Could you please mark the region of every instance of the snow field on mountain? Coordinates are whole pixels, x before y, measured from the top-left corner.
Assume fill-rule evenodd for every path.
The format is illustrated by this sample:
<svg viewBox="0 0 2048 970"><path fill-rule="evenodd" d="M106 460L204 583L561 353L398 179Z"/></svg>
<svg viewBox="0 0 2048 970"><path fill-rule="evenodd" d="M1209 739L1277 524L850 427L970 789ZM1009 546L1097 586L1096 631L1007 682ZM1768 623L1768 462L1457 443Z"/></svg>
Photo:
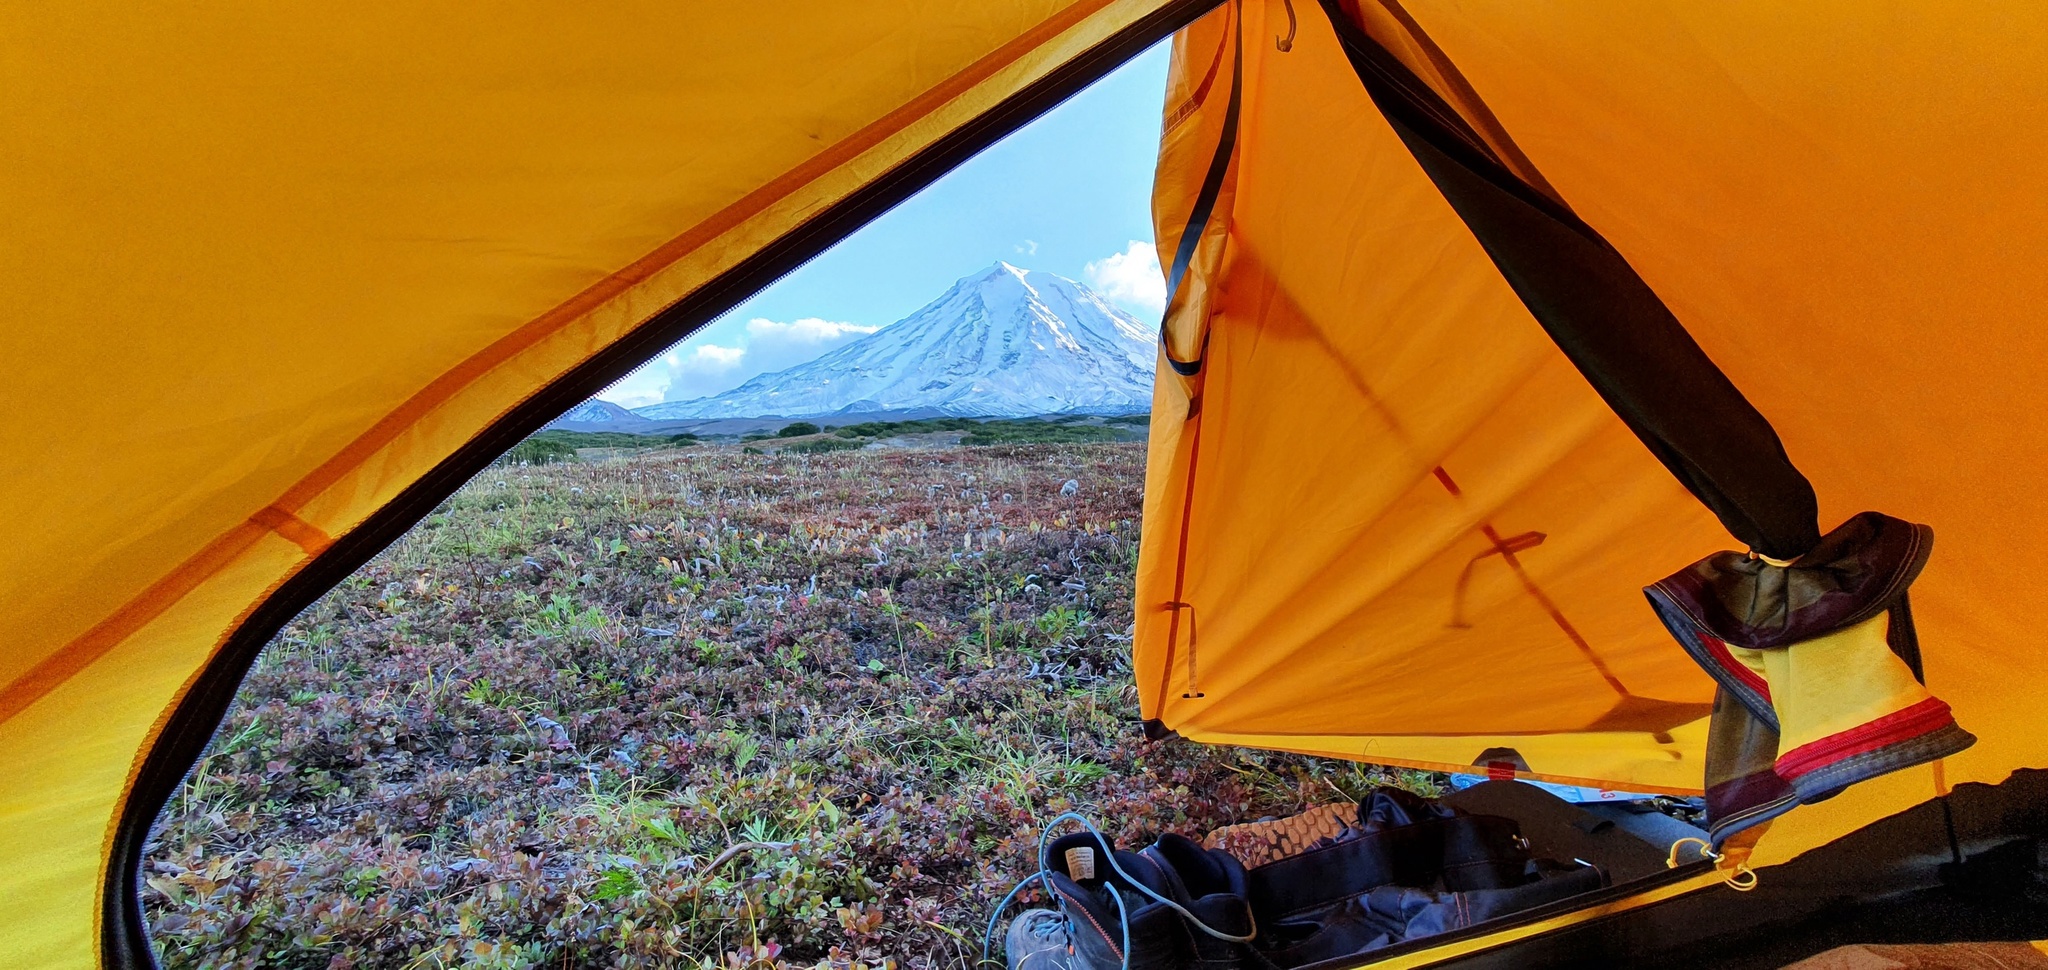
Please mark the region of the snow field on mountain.
<svg viewBox="0 0 2048 970"><path fill-rule="evenodd" d="M1001 262L955 283L944 295L905 319L802 365L758 376L727 392L698 400L665 403L634 409L639 417L655 420L822 416L834 414L927 409L954 416L1015 417L1073 412L1116 414L1148 410L1157 347L1154 331L1077 281Z"/></svg>

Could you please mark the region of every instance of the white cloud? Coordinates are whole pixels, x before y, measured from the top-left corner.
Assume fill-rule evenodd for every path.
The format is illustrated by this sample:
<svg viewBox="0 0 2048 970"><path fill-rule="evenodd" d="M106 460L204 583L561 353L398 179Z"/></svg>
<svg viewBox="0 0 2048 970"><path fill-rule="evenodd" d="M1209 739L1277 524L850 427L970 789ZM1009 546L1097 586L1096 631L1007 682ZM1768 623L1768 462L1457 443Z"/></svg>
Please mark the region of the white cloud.
<svg viewBox="0 0 2048 970"><path fill-rule="evenodd" d="M1163 312L1165 303L1165 283L1154 244L1150 242L1131 240L1126 250L1086 264L1084 271L1086 282L1104 296L1142 319L1158 319Z"/></svg>
<svg viewBox="0 0 2048 970"><path fill-rule="evenodd" d="M631 409L662 402L664 389L659 387L649 390L626 386L627 382L623 381L619 384L597 395L601 399Z"/></svg>
<svg viewBox="0 0 2048 970"><path fill-rule="evenodd" d="M781 370L809 361L840 346L877 331L877 327L812 318L783 322L758 317L747 322L738 342L732 345L685 342L665 358L669 376L661 401L683 401L709 396L734 388L758 374Z"/></svg>
<svg viewBox="0 0 2048 970"><path fill-rule="evenodd" d="M670 366L677 355L673 351L642 366L597 395L598 398L630 409L661 402L671 381Z"/></svg>
<svg viewBox="0 0 2048 970"><path fill-rule="evenodd" d="M722 339L708 332L680 343L663 356L649 362L599 395L601 399L629 408L706 397L734 388L758 374L785 369L809 361L880 328L808 317L788 322L755 317L737 329L721 323Z"/></svg>
<svg viewBox="0 0 2048 970"><path fill-rule="evenodd" d="M1037 253L1039 244L1034 240L1026 239L1023 243L1014 247L1019 254L1028 255L1034 255Z"/></svg>

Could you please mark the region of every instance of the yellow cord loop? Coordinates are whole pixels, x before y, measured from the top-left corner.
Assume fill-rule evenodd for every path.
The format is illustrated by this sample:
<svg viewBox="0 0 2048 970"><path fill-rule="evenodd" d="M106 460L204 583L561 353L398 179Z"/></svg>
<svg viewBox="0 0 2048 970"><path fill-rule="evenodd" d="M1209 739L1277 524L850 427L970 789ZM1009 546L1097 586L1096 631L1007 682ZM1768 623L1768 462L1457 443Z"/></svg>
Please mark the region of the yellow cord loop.
<svg viewBox="0 0 2048 970"><path fill-rule="evenodd" d="M1679 858L1684 847L1689 843L1697 845L1701 854L1706 858L1717 861L1721 858L1720 854L1714 852L1707 841L1697 838L1683 838L1672 844L1667 861L1667 868L1676 868L1681 864Z"/></svg>
<svg viewBox="0 0 2048 970"><path fill-rule="evenodd" d="M1667 868L1676 868L1681 865L1680 856L1685 846L1689 844L1697 845L1700 855L1719 864L1726 858L1723 854L1715 852L1706 840L1688 837L1673 843L1667 861ZM1759 876L1746 865L1737 864L1730 868L1723 867L1726 884L1735 891L1746 892L1755 889L1759 882Z"/></svg>

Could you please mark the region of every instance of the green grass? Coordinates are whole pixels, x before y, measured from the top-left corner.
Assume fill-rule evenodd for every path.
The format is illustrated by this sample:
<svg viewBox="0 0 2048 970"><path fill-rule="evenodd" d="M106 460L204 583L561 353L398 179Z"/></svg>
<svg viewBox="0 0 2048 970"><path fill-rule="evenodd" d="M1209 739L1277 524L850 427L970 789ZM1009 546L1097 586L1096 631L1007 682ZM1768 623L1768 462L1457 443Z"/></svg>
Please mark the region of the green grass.
<svg viewBox="0 0 2048 970"><path fill-rule="evenodd" d="M145 862L144 910L166 967L672 967L768 970L797 966L967 970L989 908L1029 866L1040 824L1060 811L1079 810L1131 845L1362 795L1377 783L1429 788L1431 777L1345 762L1142 738L1128 654L1145 453L1142 444L1038 444L925 451L864 449L858 437L824 439L853 449L819 454L745 454L731 447L646 450L621 460L499 467L469 483L420 525L289 625L256 663L208 752L159 820ZM976 433L1026 422L967 422Z"/></svg>
<svg viewBox="0 0 2048 970"><path fill-rule="evenodd" d="M857 450L865 446L863 442L838 438L821 438L813 440L796 442L782 447L781 452L793 454L822 454L840 451Z"/></svg>
<svg viewBox="0 0 2048 970"><path fill-rule="evenodd" d="M549 429L533 434L516 445L498 460L500 465L542 465L575 460L579 449L596 448L619 449L650 449L688 447L700 443L700 439L692 433L649 435L620 432L584 432Z"/></svg>
<svg viewBox="0 0 2048 970"><path fill-rule="evenodd" d="M1130 422L1112 418L1106 425L1087 425L1076 423L1086 419L1079 416L1063 416L1052 419L997 419L943 418L893 422L866 422L832 429L833 435L848 439L874 439L928 433L965 432L960 443L972 446L1007 444L1083 443L1130 441L1136 436L1116 425Z"/></svg>
<svg viewBox="0 0 2048 970"><path fill-rule="evenodd" d="M975 446L1014 444L1071 444L1128 441L1134 437L1131 433L1119 428L1103 425L1087 425L1026 420L984 422L961 439L962 445Z"/></svg>
<svg viewBox="0 0 2048 970"><path fill-rule="evenodd" d="M541 465L576 460L576 447L556 437L542 437L553 432L543 432L523 440L508 451L497 461L501 464L516 465L524 464Z"/></svg>

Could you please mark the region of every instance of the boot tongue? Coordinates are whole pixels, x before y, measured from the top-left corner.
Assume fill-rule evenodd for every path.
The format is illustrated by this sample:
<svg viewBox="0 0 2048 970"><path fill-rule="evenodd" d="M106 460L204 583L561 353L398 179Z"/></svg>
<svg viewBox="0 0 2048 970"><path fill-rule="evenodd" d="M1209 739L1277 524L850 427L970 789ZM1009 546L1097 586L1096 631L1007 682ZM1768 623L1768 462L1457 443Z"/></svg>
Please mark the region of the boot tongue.
<svg viewBox="0 0 2048 970"><path fill-rule="evenodd" d="M1143 850L1142 855L1165 872L1176 890L1175 900L1184 903L1217 894L1243 896L1247 892L1245 871L1235 858L1219 850L1210 850L1187 838L1170 833L1161 836L1155 844Z"/></svg>
<svg viewBox="0 0 2048 970"><path fill-rule="evenodd" d="M1178 870L1169 857L1155 845L1147 847L1134 855L1135 866L1126 864L1125 868L1137 879L1167 898L1179 903L1186 904L1194 898Z"/></svg>
<svg viewBox="0 0 2048 970"><path fill-rule="evenodd" d="M1106 892L1113 886L1124 901L1134 906L1148 905L1154 900L1129 884L1134 881L1170 899L1186 900L1186 892L1170 866L1138 853L1109 849L1104 842L1090 835L1084 834L1057 839L1050 848L1050 865L1085 888ZM1114 868L1108 856L1113 851Z"/></svg>
<svg viewBox="0 0 2048 970"><path fill-rule="evenodd" d="M1185 902L1185 891L1172 881L1170 869L1162 874L1151 860L1137 853L1114 851L1115 863L1133 878L1128 881L1112 869L1099 846L1091 843L1064 847L1056 857L1053 864L1073 879L1071 885L1088 899L1087 905L1111 934L1118 924L1157 904L1154 898L1137 888L1133 883L1139 883L1167 898Z"/></svg>

